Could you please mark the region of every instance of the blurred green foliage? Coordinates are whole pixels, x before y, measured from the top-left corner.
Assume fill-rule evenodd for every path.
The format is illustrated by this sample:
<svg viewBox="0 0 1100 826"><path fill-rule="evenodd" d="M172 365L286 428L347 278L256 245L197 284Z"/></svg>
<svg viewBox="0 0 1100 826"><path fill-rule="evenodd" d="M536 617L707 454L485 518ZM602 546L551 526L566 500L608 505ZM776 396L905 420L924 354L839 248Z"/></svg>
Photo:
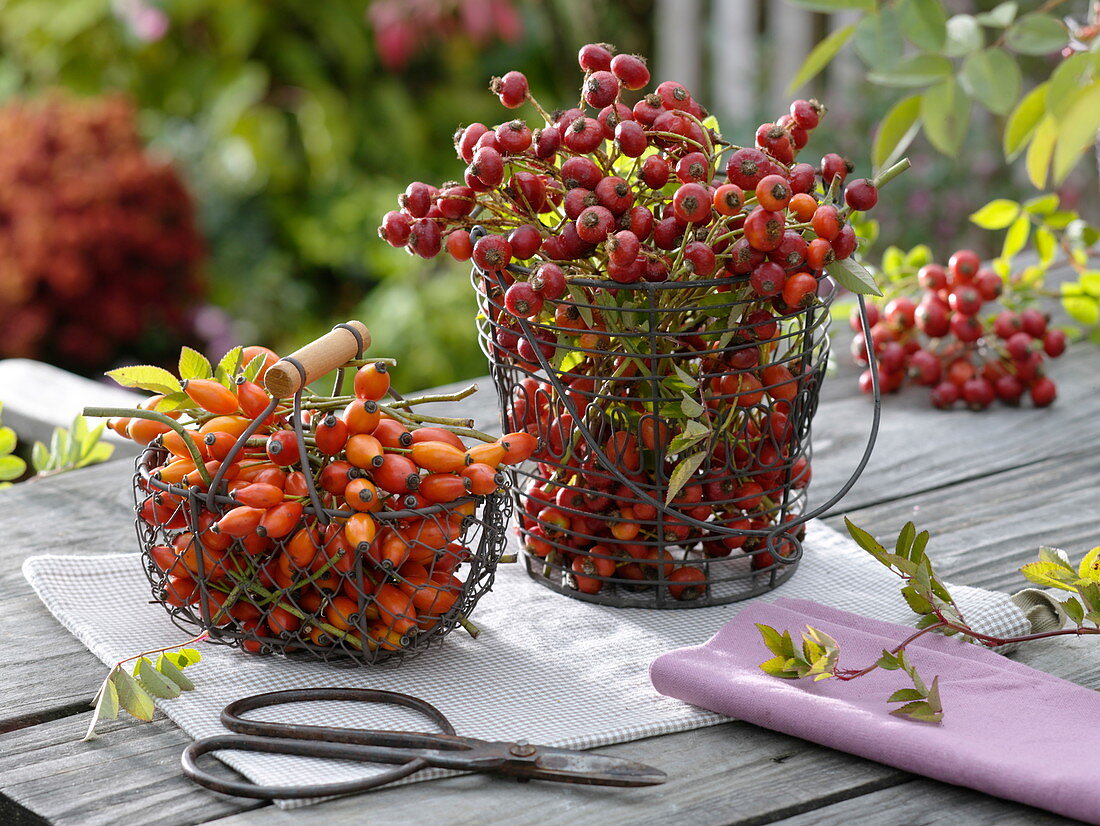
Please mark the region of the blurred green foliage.
<svg viewBox="0 0 1100 826"><path fill-rule="evenodd" d="M489 77L516 68L528 74L533 90L550 101L573 99L579 79L571 56L579 44L596 38L615 42L622 50L648 52L652 0L597 5L577 0L505 2L519 14L520 36L512 41L478 36L462 12L485 11L493 4L466 0L429 0L408 6L438 5L443 25L438 32L417 31L412 58L401 70L388 70L381 59L368 0L167 0L156 7L143 0L7 0L0 15L0 98L38 93L59 85L82 95L120 89L137 100L146 138L179 161L197 198L212 257L208 266L211 301L233 318L232 327L219 332L209 319L202 325L215 356L238 340L288 350L347 317L361 317L375 332L374 352L400 358L399 381L407 390L484 373L487 366L475 343L473 299L464 269L412 258L383 244L375 235L376 224L409 179L438 183L462 174L450 141L456 125L478 120L497 124L507 115L487 89Z"/></svg>

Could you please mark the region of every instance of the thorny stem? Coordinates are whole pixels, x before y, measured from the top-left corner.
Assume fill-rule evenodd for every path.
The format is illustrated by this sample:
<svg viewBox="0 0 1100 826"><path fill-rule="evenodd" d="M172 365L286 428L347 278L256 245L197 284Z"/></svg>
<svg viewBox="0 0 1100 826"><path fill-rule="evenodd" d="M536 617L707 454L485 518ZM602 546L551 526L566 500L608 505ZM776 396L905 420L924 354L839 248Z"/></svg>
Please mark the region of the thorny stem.
<svg viewBox="0 0 1100 826"><path fill-rule="evenodd" d="M931 625L919 630L912 634L894 648L890 650L890 654L897 654L914 641L925 634L944 627L949 624L945 621ZM848 681L863 676L880 667L877 661L875 663L863 669L856 671L845 671L847 672L834 671L834 676L841 681Z"/></svg>

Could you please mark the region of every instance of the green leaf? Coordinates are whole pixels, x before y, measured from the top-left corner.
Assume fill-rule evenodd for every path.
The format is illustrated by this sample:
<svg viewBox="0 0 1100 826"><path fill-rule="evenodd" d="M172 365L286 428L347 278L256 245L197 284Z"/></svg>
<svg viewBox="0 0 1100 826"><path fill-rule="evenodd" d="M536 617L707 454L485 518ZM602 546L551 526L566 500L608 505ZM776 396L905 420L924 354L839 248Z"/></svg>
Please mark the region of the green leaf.
<svg viewBox="0 0 1100 826"><path fill-rule="evenodd" d="M1059 118L1057 138L1053 156L1053 176L1055 184L1061 184L1086 150L1097 143L1097 132L1100 128L1100 81L1094 83L1079 94L1065 116Z"/></svg>
<svg viewBox="0 0 1100 826"><path fill-rule="evenodd" d="M925 700L925 694L914 688L904 688L896 691L888 698L887 702L908 702L916 700Z"/></svg>
<svg viewBox="0 0 1100 826"><path fill-rule="evenodd" d="M994 199L969 216L971 222L983 229L990 230L998 230L1006 228L1016 219L1020 212L1020 204L1014 201L1006 199Z"/></svg>
<svg viewBox="0 0 1100 826"><path fill-rule="evenodd" d="M946 43L942 53L949 57L960 57L982 48L985 42L984 34L980 24L974 16L967 14L959 14L951 17L946 23Z"/></svg>
<svg viewBox="0 0 1100 826"><path fill-rule="evenodd" d="M787 95L793 94L799 88L819 74L829 63L852 36L856 28L855 24L844 27L833 32L812 49L787 88Z"/></svg>
<svg viewBox="0 0 1100 826"><path fill-rule="evenodd" d="M1100 271L1086 271L1080 275L1078 282L1077 282L1085 293L1094 297L1100 297Z"/></svg>
<svg viewBox="0 0 1100 826"><path fill-rule="evenodd" d="M1044 226L1036 228L1033 240L1034 247L1039 256L1040 264L1045 267L1049 266L1053 261L1057 252L1057 241L1053 233Z"/></svg>
<svg viewBox="0 0 1100 826"><path fill-rule="evenodd" d="M705 409L702 404L690 396L686 392L682 394L681 409L685 416L689 418L695 418L702 415Z"/></svg>
<svg viewBox="0 0 1100 826"><path fill-rule="evenodd" d="M927 693L927 700L931 710L935 713L942 713L943 709L938 684L938 675L934 677Z"/></svg>
<svg viewBox="0 0 1100 826"><path fill-rule="evenodd" d="M692 388L698 388L698 379L685 371L679 366L673 363L672 367L676 375L687 385Z"/></svg>
<svg viewBox="0 0 1100 826"><path fill-rule="evenodd" d="M1068 555L1064 550L1050 546L1041 546L1038 550L1039 561L1047 563L1064 568L1072 574L1076 572L1076 568L1072 564L1069 559Z"/></svg>
<svg viewBox="0 0 1100 826"><path fill-rule="evenodd" d="M853 258L849 257L826 265L826 270L840 285L853 292L878 296L882 295L871 273L861 264Z"/></svg>
<svg viewBox="0 0 1100 826"><path fill-rule="evenodd" d="M881 656L875 665L885 670L896 670L900 668L901 664L896 656L889 651L884 649Z"/></svg>
<svg viewBox="0 0 1100 826"><path fill-rule="evenodd" d="M1015 60L1006 52L999 48L994 47L969 54L964 61L959 77L959 83L971 98L979 102L995 114L1006 114L1011 110L1019 97L1022 81L1021 71Z"/></svg>
<svg viewBox="0 0 1100 826"><path fill-rule="evenodd" d="M683 452L711 435L711 431L700 422L694 419L690 419L686 423L683 432L677 435L669 444L668 453L673 455Z"/></svg>
<svg viewBox="0 0 1100 826"><path fill-rule="evenodd" d="M1096 76L1100 55L1085 53L1077 53L1062 61L1050 76L1047 98L1047 112L1057 120L1065 116L1074 103L1081 90L1090 85Z"/></svg>
<svg viewBox="0 0 1100 826"><path fill-rule="evenodd" d="M668 482L668 489L666 494L665 503L669 504L692 477L701 465L706 456L706 451L702 451L687 456L678 463L670 475Z"/></svg>
<svg viewBox="0 0 1100 826"><path fill-rule="evenodd" d="M1047 181L1051 160L1058 134L1057 122L1048 114L1041 119L1032 136L1028 148L1025 162L1028 175L1033 185L1039 189L1045 188Z"/></svg>
<svg viewBox="0 0 1100 826"><path fill-rule="evenodd" d="M156 664L156 668L163 676L172 681L183 690L194 690L194 683L184 674L174 657L170 656L166 653L161 653L158 658Z"/></svg>
<svg viewBox="0 0 1100 826"><path fill-rule="evenodd" d="M898 7L900 22L907 39L924 51L937 52L944 48L947 34L946 29L947 17L942 3L937 0L902 0Z"/></svg>
<svg viewBox="0 0 1100 826"><path fill-rule="evenodd" d="M887 168L904 153L920 129L921 95L913 95L903 99L893 106L880 123L874 136L872 150L872 162L875 168L879 170Z"/></svg>
<svg viewBox="0 0 1100 826"><path fill-rule="evenodd" d="M165 699L172 699L179 696L181 692L181 687L158 671L147 657L141 657L134 666L134 675L140 685L151 695Z"/></svg>
<svg viewBox="0 0 1100 826"><path fill-rule="evenodd" d="M106 372L108 376L124 387L145 389L155 393L174 393L180 390L179 381L168 370L150 365L135 366L119 368Z"/></svg>
<svg viewBox="0 0 1100 826"><path fill-rule="evenodd" d="M1018 10L1018 3L1013 1L1001 3L989 12L978 14L975 18L983 25L996 28L1004 28L1009 26L1015 18Z"/></svg>
<svg viewBox="0 0 1100 826"><path fill-rule="evenodd" d="M240 363L243 350L242 346L236 346L228 351L219 362L214 374L216 379L225 386L231 388L234 386L237 373L240 368Z"/></svg>
<svg viewBox="0 0 1100 826"><path fill-rule="evenodd" d="M1005 236L1001 253L1001 259L1010 260L1024 248L1030 235L1031 223L1028 215L1020 215L1013 222Z"/></svg>
<svg viewBox="0 0 1100 826"><path fill-rule="evenodd" d="M845 517L844 520L847 530L857 544L863 549L879 555L885 553L885 548L868 532L859 527Z"/></svg>
<svg viewBox="0 0 1100 826"><path fill-rule="evenodd" d="M182 668L198 663L202 660L202 655L197 649L189 648L182 648L172 654L175 659L177 664Z"/></svg>
<svg viewBox="0 0 1100 826"><path fill-rule="evenodd" d="M1100 582L1100 545L1092 549L1082 557L1078 567L1078 577L1082 580L1090 582Z"/></svg>
<svg viewBox="0 0 1100 826"><path fill-rule="evenodd" d="M778 655L785 657L788 653L784 641L784 635L773 628L763 624L757 623L755 624L761 635L764 643L769 650Z"/></svg>
<svg viewBox="0 0 1100 826"><path fill-rule="evenodd" d="M1090 613L1100 611L1100 583L1094 582L1083 582L1079 581L1077 584L1077 589L1084 604L1086 611Z"/></svg>
<svg viewBox="0 0 1100 826"><path fill-rule="evenodd" d="M1029 581L1047 587L1051 587L1072 592L1076 590L1070 583L1074 576L1074 572L1049 562L1039 561L1028 563L1021 567L1020 571Z"/></svg>
<svg viewBox="0 0 1100 826"><path fill-rule="evenodd" d="M1046 111L1048 83L1043 83L1025 95L1015 107L1006 122L1003 138L1004 155L1011 161L1021 153L1036 130Z"/></svg>
<svg viewBox="0 0 1100 826"><path fill-rule="evenodd" d="M902 88L922 87L940 81L952 74L952 63L946 58L938 55L920 54L906 58L889 71L868 73L867 77L869 81L878 85Z"/></svg>
<svg viewBox="0 0 1100 826"><path fill-rule="evenodd" d="M255 382L266 362L265 355L261 354L254 357L243 370L243 374L246 379Z"/></svg>
<svg viewBox="0 0 1100 826"><path fill-rule="evenodd" d="M902 595L909 607L915 614L922 615L930 614L933 610L933 606L926 596L919 591L915 586L907 586L901 589Z"/></svg>
<svg viewBox="0 0 1100 826"><path fill-rule="evenodd" d="M924 131L932 144L943 154L953 156L957 154L966 136L970 118L971 103L969 98L961 92L953 76L949 76L927 90L922 97L922 115Z"/></svg>
<svg viewBox="0 0 1100 826"><path fill-rule="evenodd" d="M47 469L51 459L49 451L45 444L37 440L32 448L32 464L36 472L40 473Z"/></svg>
<svg viewBox="0 0 1100 826"><path fill-rule="evenodd" d="M113 678L117 688L119 704L136 718L145 721L150 721L154 713L154 706L151 696L134 679L126 670L120 668L115 671Z"/></svg>
<svg viewBox="0 0 1100 826"><path fill-rule="evenodd" d="M912 270L917 270L933 261L933 255L929 246L924 244L919 244L911 249L905 256L905 268Z"/></svg>
<svg viewBox="0 0 1100 826"><path fill-rule="evenodd" d="M909 520L903 527L899 533L896 543L895 549L896 553L902 556L908 557L911 548L916 535L915 525Z"/></svg>
<svg viewBox="0 0 1100 826"><path fill-rule="evenodd" d="M1044 217L1044 225L1053 230L1060 231L1067 229L1068 226L1079 218L1078 213L1070 210L1058 210Z"/></svg>
<svg viewBox="0 0 1100 826"><path fill-rule="evenodd" d="M1023 206L1026 212L1033 215L1046 216L1052 215L1056 212L1060 200L1058 195L1054 193L1035 197L1024 202Z"/></svg>
<svg viewBox="0 0 1100 826"><path fill-rule="evenodd" d="M0 457L12 453L17 444L18 438L14 430L9 427L0 427Z"/></svg>
<svg viewBox="0 0 1100 826"><path fill-rule="evenodd" d="M893 7L888 5L880 8L877 13L866 15L857 24L854 36L854 48L868 68L878 70L887 70L896 65L904 51L904 44L896 12Z"/></svg>
<svg viewBox="0 0 1100 826"><path fill-rule="evenodd" d="M796 679L800 676L798 673L789 669L787 665L789 660L781 655L772 658L760 664L760 668L769 675L786 679Z"/></svg>
<svg viewBox="0 0 1100 826"><path fill-rule="evenodd" d="M1068 31L1061 21L1049 15L1035 13L1024 15L1009 27L1005 34L1005 43L1011 49L1022 54L1033 55L1044 55L1061 50L1068 40Z"/></svg>
<svg viewBox="0 0 1100 826"><path fill-rule="evenodd" d="M1085 618L1085 610L1076 597L1070 597L1063 601L1058 601L1065 612L1076 625L1081 625Z"/></svg>
<svg viewBox="0 0 1100 826"><path fill-rule="evenodd" d="M25 473L26 469L26 464L24 460L16 456L2 456L0 459L0 481L9 481L17 479Z"/></svg>
<svg viewBox="0 0 1100 826"><path fill-rule="evenodd" d="M178 367L180 379L184 380L195 379L212 379L213 373L209 360L203 355L190 347L184 346L181 350Z"/></svg>

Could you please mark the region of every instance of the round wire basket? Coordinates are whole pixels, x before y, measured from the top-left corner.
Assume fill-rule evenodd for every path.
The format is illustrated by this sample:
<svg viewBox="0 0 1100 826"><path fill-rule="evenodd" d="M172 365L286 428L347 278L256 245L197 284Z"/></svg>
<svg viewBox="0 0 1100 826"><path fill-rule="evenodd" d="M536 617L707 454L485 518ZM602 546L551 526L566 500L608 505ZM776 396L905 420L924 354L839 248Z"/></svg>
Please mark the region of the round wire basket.
<svg viewBox="0 0 1100 826"><path fill-rule="evenodd" d="M838 494L811 512L805 503L811 474L811 427L828 358L829 307L837 289L831 280L821 280L817 302L795 311L751 294L746 276L617 285L602 278L572 277L569 292L536 318L522 318L508 311L502 293L525 269L487 273L474 266L471 277L479 298L479 339L497 390L503 429L530 432L540 440L534 461L514 470L513 483L527 572L539 583L575 598L620 607L681 608L724 604L770 591L792 575L800 558L806 522L837 502L854 484L869 457L878 427L879 403L876 385L874 422L862 461Z"/></svg>
<svg viewBox="0 0 1100 826"><path fill-rule="evenodd" d="M469 617L479 599L491 586L504 547L512 503L504 488L484 496L466 496L449 503L415 507L415 495L371 513L378 531L371 541L350 542L356 538L344 529L356 511L325 506L312 472L302 474L309 499L293 527L281 527L276 538L260 530L235 538L210 529L230 509L241 506L219 471L207 489L165 483L154 473L169 457L157 438L137 459L134 486L137 533L152 594L180 629L208 632L210 641L238 647L250 653L305 652L325 660L340 659L362 664L399 660L431 648L459 624L477 636ZM307 457L301 386L285 414L286 424L296 432L299 456ZM260 424L276 413L282 399L276 397L250 428L242 432L222 466L228 468ZM288 361L307 378L297 358L287 357ZM343 381L338 372L336 396Z"/></svg>

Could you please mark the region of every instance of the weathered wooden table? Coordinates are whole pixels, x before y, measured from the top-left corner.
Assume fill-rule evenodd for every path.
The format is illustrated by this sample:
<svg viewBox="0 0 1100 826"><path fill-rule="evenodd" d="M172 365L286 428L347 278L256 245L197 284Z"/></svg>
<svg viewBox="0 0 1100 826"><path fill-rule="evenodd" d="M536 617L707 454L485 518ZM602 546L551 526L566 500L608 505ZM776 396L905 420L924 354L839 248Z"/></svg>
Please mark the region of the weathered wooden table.
<svg viewBox="0 0 1100 826"><path fill-rule="evenodd" d="M739 722L602 749L661 767L671 776L665 785L637 790L606 790L468 776L408 786L291 811L217 795L194 786L179 771L179 755L188 738L163 717L145 725L123 720L110 725L130 731L89 744L78 742L87 722L88 702L103 671L101 664L47 612L22 577L19 565L30 554L116 552L135 548L129 500L131 462L125 459L16 487L0 497L0 823L213 825L345 823L456 824L652 823L735 824L1044 824L1069 822L1053 815L924 778ZM1054 408L943 412L932 411L922 390L887 399L877 450L862 479L828 521L835 526L844 512L869 529L890 536L909 518L934 534L929 551L952 581L1010 591L1024 584L1017 570L1043 542L1080 552L1100 543L1100 353L1082 344L1051 366L1061 392ZM872 405L854 389L853 370L842 355L840 373L828 379L815 424L814 484L819 500L846 478L862 450ZM1082 656L1066 656L1075 644L1027 649L1018 656L1037 667L1100 688L1100 649L1083 645ZM485 380L467 409L482 422L495 421L491 386ZM842 331L836 348L847 347Z"/></svg>

